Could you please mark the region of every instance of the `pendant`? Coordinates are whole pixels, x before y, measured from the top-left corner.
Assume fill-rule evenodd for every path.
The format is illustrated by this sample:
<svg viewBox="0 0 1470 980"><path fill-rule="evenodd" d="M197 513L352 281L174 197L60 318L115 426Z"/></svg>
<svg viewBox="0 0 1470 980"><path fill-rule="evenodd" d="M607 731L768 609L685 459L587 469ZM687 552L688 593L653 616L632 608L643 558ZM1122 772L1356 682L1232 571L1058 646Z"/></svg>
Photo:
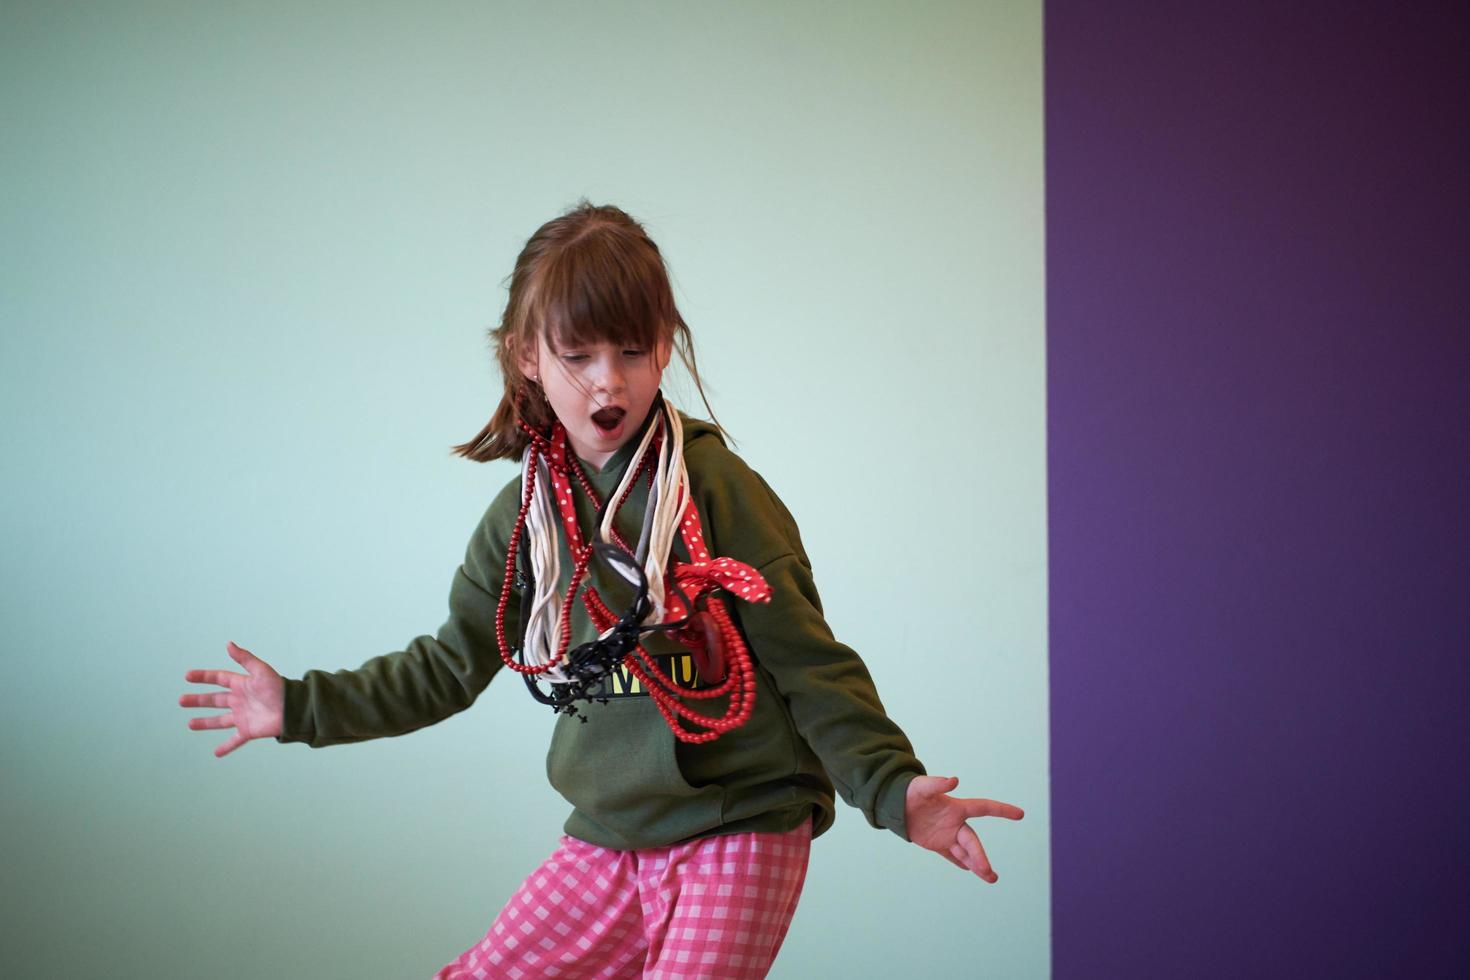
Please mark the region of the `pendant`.
<svg viewBox="0 0 1470 980"><path fill-rule="evenodd" d="M702 685L716 685L724 680L726 669L726 654L723 636L713 616L707 610L697 610L690 616L685 628L693 635L689 648L699 673L700 681Z"/></svg>

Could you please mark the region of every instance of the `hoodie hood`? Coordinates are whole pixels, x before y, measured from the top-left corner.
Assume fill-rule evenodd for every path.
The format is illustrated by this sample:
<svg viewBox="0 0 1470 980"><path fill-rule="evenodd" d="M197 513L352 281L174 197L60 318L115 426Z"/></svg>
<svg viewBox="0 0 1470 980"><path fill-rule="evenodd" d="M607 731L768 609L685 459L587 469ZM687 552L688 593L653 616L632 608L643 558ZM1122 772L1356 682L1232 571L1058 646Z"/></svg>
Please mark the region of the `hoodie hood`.
<svg viewBox="0 0 1470 980"><path fill-rule="evenodd" d="M683 442L686 455L693 446L703 440L713 440L723 447L727 445L724 438L717 427L711 422L702 419L692 418L680 410L679 414L683 427Z"/></svg>

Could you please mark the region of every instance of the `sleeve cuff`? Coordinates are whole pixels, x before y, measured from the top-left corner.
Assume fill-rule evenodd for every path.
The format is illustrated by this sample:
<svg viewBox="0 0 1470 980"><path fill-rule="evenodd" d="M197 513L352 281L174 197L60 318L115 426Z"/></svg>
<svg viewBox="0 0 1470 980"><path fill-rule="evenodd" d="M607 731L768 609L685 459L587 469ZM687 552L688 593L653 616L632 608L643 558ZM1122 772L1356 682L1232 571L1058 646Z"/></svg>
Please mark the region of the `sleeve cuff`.
<svg viewBox="0 0 1470 980"><path fill-rule="evenodd" d="M285 679L282 719L282 733L275 737L278 743L304 742L311 743L315 736L314 726L311 722L310 699L306 683L302 680Z"/></svg>
<svg viewBox="0 0 1470 980"><path fill-rule="evenodd" d="M917 776L925 774L922 769L903 773L894 777L881 795L875 812L880 825L886 827L905 841L909 841L906 822L906 808L907 790L911 781Z"/></svg>

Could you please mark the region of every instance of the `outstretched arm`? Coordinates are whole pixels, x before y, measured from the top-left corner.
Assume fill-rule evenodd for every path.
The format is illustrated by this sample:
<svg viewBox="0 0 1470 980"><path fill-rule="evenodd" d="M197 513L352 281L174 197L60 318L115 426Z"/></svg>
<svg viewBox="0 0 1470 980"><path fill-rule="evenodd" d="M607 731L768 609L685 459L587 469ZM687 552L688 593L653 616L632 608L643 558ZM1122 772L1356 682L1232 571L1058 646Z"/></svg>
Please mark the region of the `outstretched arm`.
<svg viewBox="0 0 1470 980"><path fill-rule="evenodd" d="M956 779L927 776L906 735L886 713L865 664L855 651L835 639L822 613L822 607L794 518L764 480L717 440L704 439L686 456L712 553L726 555L758 568L774 592L769 603L737 604L735 611L752 648L788 706L796 729L818 757L837 791L875 826L885 827L991 883L997 879L977 835L965 822L974 816L998 816L1019 821L1021 809L998 801L957 799L946 795L959 783Z"/></svg>
<svg viewBox="0 0 1470 980"><path fill-rule="evenodd" d="M252 739L279 736L283 731L284 681L271 666L248 651L231 642L227 644L228 655L245 669L245 675L224 670L189 670L184 679L190 683L213 684L225 688L224 692L181 695L179 705L188 708L226 708L226 714L189 718L188 727L193 730L235 729L233 735L214 749L215 757L222 757Z"/></svg>
<svg viewBox="0 0 1470 980"><path fill-rule="evenodd" d="M188 697L180 702L186 707L225 707L229 713L191 721L192 729L235 728L237 734L218 747L217 756L226 754L252 738L268 737L320 747L404 734L436 723L471 706L501 666L496 624L501 582L506 562L506 541L519 501L519 478L508 482L486 511L467 546L464 561L456 571L450 586L448 617L436 633L415 637L405 648L373 657L352 670L309 670L299 679L283 679L263 661L232 645L229 655L247 668L245 676L223 671L192 671L185 677L192 682L219 684L226 692ZM515 594L507 596L506 635L516 636Z"/></svg>
<svg viewBox="0 0 1470 980"><path fill-rule="evenodd" d="M912 842L940 854L961 869L972 872L989 883L995 883L998 878L976 833L967 823L968 818L992 816L1018 821L1025 815L1021 809L1011 804L985 799L956 798L946 795L957 787L958 779L954 777L917 776L908 784L905 809L908 834Z"/></svg>

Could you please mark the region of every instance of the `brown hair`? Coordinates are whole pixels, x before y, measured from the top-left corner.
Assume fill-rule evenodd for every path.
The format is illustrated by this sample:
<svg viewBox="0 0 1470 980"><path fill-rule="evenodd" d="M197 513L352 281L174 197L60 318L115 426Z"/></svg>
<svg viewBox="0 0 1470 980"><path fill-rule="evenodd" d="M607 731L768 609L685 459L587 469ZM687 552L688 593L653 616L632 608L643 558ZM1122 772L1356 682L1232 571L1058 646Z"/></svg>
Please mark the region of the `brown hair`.
<svg viewBox="0 0 1470 980"><path fill-rule="evenodd" d="M508 301L499 326L489 332L504 383L503 395L488 424L471 440L451 448L454 453L478 461L520 457L530 439L518 424L522 421L540 433L547 431L555 418L538 385L525 378L519 368L520 351L535 346L543 334L553 349L603 341L651 350L661 343L671 343L688 371L712 420L714 415L700 381L690 331L675 305L666 267L658 248L635 219L613 205L594 206L584 199L564 214L544 224L532 235L518 257L510 279Z"/></svg>

